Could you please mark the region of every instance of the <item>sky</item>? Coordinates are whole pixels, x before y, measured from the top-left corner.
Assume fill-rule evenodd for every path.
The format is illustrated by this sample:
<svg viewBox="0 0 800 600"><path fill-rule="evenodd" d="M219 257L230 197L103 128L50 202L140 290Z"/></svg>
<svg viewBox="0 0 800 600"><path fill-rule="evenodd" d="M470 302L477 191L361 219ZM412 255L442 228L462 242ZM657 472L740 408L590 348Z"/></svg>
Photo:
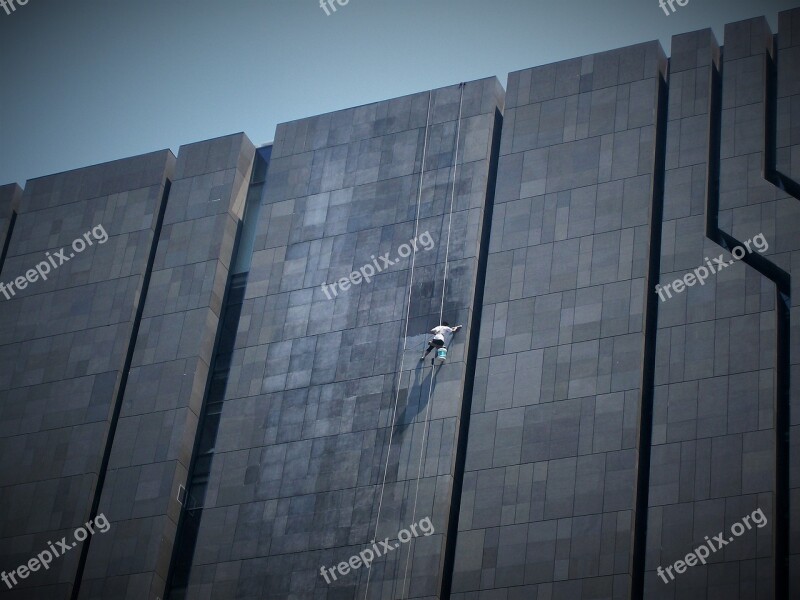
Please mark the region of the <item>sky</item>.
<svg viewBox="0 0 800 600"><path fill-rule="evenodd" d="M494 75L505 86L508 72L657 39L668 54L672 35L711 27L722 44L725 23L763 15L777 32L777 12L800 5L800 0L693 0L666 16L656 0L350 0L327 16L317 0L29 0L10 14L0 8L0 184L16 182L23 186L28 179L167 148L176 153L180 145L244 131L257 146L271 141L279 123Z"/></svg>

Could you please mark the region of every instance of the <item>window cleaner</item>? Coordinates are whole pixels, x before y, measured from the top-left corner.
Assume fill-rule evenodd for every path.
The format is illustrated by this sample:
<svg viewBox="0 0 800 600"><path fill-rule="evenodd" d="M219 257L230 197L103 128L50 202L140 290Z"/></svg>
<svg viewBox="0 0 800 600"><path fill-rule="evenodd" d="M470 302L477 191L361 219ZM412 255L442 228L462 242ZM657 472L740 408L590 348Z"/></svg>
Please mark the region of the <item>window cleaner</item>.
<svg viewBox="0 0 800 600"><path fill-rule="evenodd" d="M447 351L445 344L445 335L451 336L461 329L462 325L457 325L454 327L450 327L448 322L444 321L441 325L434 327L431 331L435 336L429 341L427 349L420 358L421 361L425 359L430 352L435 348L437 349L436 357L442 362L446 359Z"/></svg>

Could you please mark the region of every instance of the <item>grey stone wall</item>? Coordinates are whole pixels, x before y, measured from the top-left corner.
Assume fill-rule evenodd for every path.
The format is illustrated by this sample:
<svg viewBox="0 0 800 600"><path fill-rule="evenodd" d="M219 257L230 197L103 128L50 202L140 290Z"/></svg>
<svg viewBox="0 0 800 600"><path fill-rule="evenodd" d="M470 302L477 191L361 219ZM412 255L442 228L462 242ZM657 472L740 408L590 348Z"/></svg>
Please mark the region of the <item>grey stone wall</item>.
<svg viewBox="0 0 800 600"><path fill-rule="evenodd" d="M800 8L780 14L777 36L762 18L727 25L722 48L709 29L675 36L669 61L656 41L511 73L506 94L495 77L282 124L276 133L203 507L193 505L200 524L186 598L353 600L403 598L470 600L764 598L800 596L800 283L800 103ZM243 133L182 147L177 158L164 151L32 180L26 186L0 185L0 244L17 212L0 278L6 284L101 223L109 242L91 246L0 305L0 569L8 573L101 512L112 526L10 589L0 582L1 599L68 598L81 577L80 598L164 598L181 508L178 488L186 483L255 151ZM659 572L758 508L768 524L746 531L708 559L665 583ZM654 285L666 285L762 233L770 246L661 301ZM466 326L450 343L448 362L435 368L417 359L441 319ZM321 574L387 537L393 549L388 555L329 581ZM400 545L397 533L428 516L436 532ZM364 265L381 265L371 280L330 288ZM402 257L397 250L425 232L434 246ZM379 255L398 261L385 269Z"/></svg>
<svg viewBox="0 0 800 600"><path fill-rule="evenodd" d="M174 167L174 158L168 150L28 181L25 189L0 281L15 279L64 246L68 258L73 241L100 224L110 237L102 246L97 241L52 271L46 281L41 279L27 285L10 299L0 298L0 437L0 569L9 571L23 565L61 537L73 540L73 531L89 519L91 505L133 327L166 180ZM79 544L45 570L41 569L21 581L13 591L0 587L1 597L33 599L69 598L83 544Z"/></svg>
<svg viewBox="0 0 800 600"><path fill-rule="evenodd" d="M245 135L239 134L181 147L179 153L133 357L99 508L114 525L109 532L92 540L80 598L128 598L132 600L163 597L180 508L179 487L185 483L209 370L238 224L241 220L255 149Z"/></svg>
<svg viewBox="0 0 800 600"><path fill-rule="evenodd" d="M413 598L438 598L453 482L454 463L484 205L496 111L502 107L503 91L495 78L465 84L450 87L281 125L277 130L256 243L221 422L188 596L255 598L387 598L401 594ZM319 568L340 564L381 538L396 539L400 530L428 516L436 530L363 568L326 583ZM403 258L368 282L326 294L320 286L343 278L384 253L397 260L399 248L416 235L429 232L435 247L427 252L418 244L408 310L412 257ZM446 257L448 270L443 319L467 325L452 343L447 364L435 370L418 361L432 326L439 324ZM407 345L403 353L407 310L409 314ZM457 170L452 169L458 135Z"/></svg>
<svg viewBox="0 0 800 600"><path fill-rule="evenodd" d="M674 37L670 76L670 113L663 229L661 284L668 283L721 255L730 264L732 248L763 233L770 249L755 253L761 260L736 262L660 304L645 592L648 598L727 597L769 598L786 596L787 568L775 564L776 535L789 535L790 520L792 545L797 545L797 506L790 514L776 512L776 490L790 483L776 469L776 445L784 436L775 407L790 400L779 388L779 363L776 310L783 302L774 282L780 270L790 278L800 245L800 203L770 182L766 143L775 146L764 115L776 112L767 103L767 56L774 56L774 39L763 17L727 25L722 53L710 30ZM799 140L791 128L790 109L798 97L797 26L800 10L780 18L777 131L778 171L796 179L798 170L791 160ZM697 564L665 584L654 569L665 568L721 531L729 544L710 558L708 565ZM769 522L734 538L731 526L760 508ZM792 363L797 364L797 277L792 277L794 309ZM796 568L791 576L794 597L798 592ZM714 71L722 71L717 85L712 79Z"/></svg>
<svg viewBox="0 0 800 600"><path fill-rule="evenodd" d="M658 43L652 42L513 73L509 79L479 345L454 574L453 599L501 597L506 598L629 598L631 586L632 535L636 492L637 436L643 367L645 292L650 246L651 210L655 163L658 80L665 74L666 59Z"/></svg>

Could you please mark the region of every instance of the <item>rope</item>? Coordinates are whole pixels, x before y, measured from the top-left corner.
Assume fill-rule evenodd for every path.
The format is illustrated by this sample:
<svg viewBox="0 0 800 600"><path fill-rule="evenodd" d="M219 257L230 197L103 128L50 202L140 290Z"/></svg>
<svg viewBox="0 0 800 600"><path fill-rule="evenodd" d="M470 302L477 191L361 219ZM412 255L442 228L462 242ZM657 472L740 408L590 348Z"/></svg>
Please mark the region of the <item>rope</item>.
<svg viewBox="0 0 800 600"><path fill-rule="evenodd" d="M410 274L410 280L407 300L403 349L401 356L401 361L392 415L390 423L390 433L386 460L382 482L374 536L372 542L373 544L377 538L380 518L389 463L396 416L403 373L403 368L407 344L409 322L416 252L416 245L414 245ZM424 175L425 171L425 160L430 122L432 99L432 91L430 91L426 121L422 159L414 228L414 240L417 237ZM367 569L367 579L364 598L366 600L368 592L371 574L371 569Z"/></svg>
<svg viewBox="0 0 800 600"><path fill-rule="evenodd" d="M458 154L464 89L465 84L461 82L460 87L461 91L457 124L455 151L453 158L453 181L449 217L442 297L439 322L441 326L445 295L450 238L457 174ZM418 469L414 502L411 523L415 523L419 488L429 422L434 371L432 367L423 433ZM412 543L409 542L401 596L401 600L405 597L406 580L408 573Z"/></svg>
<svg viewBox="0 0 800 600"><path fill-rule="evenodd" d="M459 144L461 119L463 102L463 93L465 84L461 82L461 94L458 117L456 139L456 148L454 158L454 165L453 169L454 173L449 216L448 231L444 269L442 299L441 303L439 324L442 324L445 295L447 280L447 275L449 255L449 250L453 210L455 193L457 174L457 168L458 164L457 159Z"/></svg>

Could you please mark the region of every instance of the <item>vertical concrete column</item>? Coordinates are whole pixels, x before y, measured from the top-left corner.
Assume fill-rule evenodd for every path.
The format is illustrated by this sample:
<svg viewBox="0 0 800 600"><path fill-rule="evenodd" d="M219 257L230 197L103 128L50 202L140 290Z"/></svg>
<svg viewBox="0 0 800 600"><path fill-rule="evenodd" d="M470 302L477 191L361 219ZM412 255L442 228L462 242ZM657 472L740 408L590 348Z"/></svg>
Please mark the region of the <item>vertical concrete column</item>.
<svg viewBox="0 0 800 600"><path fill-rule="evenodd" d="M788 302L796 306L792 263L797 252L800 206L791 193L790 167L791 144L790 111L796 67L788 41L777 81L769 68L775 56L773 37L764 18L727 25L722 53L709 30L674 37L670 71L670 105L661 269L662 301L660 305L645 595L660 598L738 593L785 597L789 571L785 563L791 523L788 501L788 372L797 361L789 344ZM684 567L677 574L672 564L721 531L730 545L714 554L713 564ZM732 534L731 527L760 509L768 521L738 537ZM675 283L693 272L699 279L675 293ZM785 29L792 19L787 14L781 16ZM770 156L777 154L778 177ZM771 103L777 91L777 108Z"/></svg>
<svg viewBox="0 0 800 600"><path fill-rule="evenodd" d="M145 155L31 180L25 187L0 280L16 284L10 298L0 297L0 405L2 412L0 447L0 514L6 515L0 534L0 570L12 571L63 538L70 549L53 558L49 569L40 568L18 583L13 593L32 599L70 598L84 544L73 532L88 520L103 461L106 441L114 427L114 410L139 310L165 190L174 168L174 158L168 150Z"/></svg>
<svg viewBox="0 0 800 600"><path fill-rule="evenodd" d="M725 290L744 280L746 267L739 264L738 271L711 273L705 259L718 256L724 249L706 236L706 225L716 216L716 202L709 203L714 215L707 214L710 179L715 179L719 161L711 157L719 143L719 47L710 29L673 36L669 73L667 145L659 288L648 290L658 300L658 322L648 512L645 596L657 598L705 597L709 567L700 564L677 573L671 565L705 539L721 530L726 504L718 490L741 471L741 457L730 446L741 448L738 430L728 437L729 403L737 402L749 408L738 416L744 420L758 404L757 398L751 403L744 399L749 382L736 381L742 395L730 398L726 365L731 352L726 344L719 344L718 322L714 317L730 311L730 304L741 300L739 295L725 296ZM684 275L703 265L702 282L686 286L683 282Z"/></svg>
<svg viewBox="0 0 800 600"><path fill-rule="evenodd" d="M652 216L657 172L656 149L660 80L665 75L666 59L658 43L653 42L512 73L509 79L483 305L483 311L453 581L453 599L463 600L492 589L501 596L570 598L629 597L632 577L631 555L637 479L639 410L644 372L645 287L650 261Z"/></svg>
<svg viewBox="0 0 800 600"><path fill-rule="evenodd" d="M745 389L731 380L729 410L738 417L728 426L728 435L741 432L741 443L731 437L721 455L713 457L730 470L712 495L729 496L737 490L741 497L725 500L725 528L759 508L769 517L769 525L746 537L735 538L739 552L725 555L742 561L729 567L728 573L739 571L742 586L754 587L759 592L787 598L789 522L789 474L788 463L789 407L788 372L791 368L788 323L783 321L791 291L791 252L799 248L800 203L780 189L771 156L776 154L777 135L785 140L786 122L776 131L776 83L772 67L775 56L775 39L764 17L726 25L722 60L722 106L720 159L719 230L732 238L727 246L739 245L761 235L770 246L745 255L737 269L746 271L743 283L725 290L737 302L729 304L730 313L718 312L718 316L730 316L730 356L726 369L737 380L749 378ZM727 577L709 578L709 594L714 589L727 590ZM741 464L740 474L732 471L735 464Z"/></svg>
<svg viewBox="0 0 800 600"><path fill-rule="evenodd" d="M243 133L181 147L157 250L142 320L109 461L99 509L112 523L111 531L92 540L81 590L81 598L110 598L151 599L162 598L180 511L179 486L185 484L206 384L234 245L247 191L255 148Z"/></svg>

